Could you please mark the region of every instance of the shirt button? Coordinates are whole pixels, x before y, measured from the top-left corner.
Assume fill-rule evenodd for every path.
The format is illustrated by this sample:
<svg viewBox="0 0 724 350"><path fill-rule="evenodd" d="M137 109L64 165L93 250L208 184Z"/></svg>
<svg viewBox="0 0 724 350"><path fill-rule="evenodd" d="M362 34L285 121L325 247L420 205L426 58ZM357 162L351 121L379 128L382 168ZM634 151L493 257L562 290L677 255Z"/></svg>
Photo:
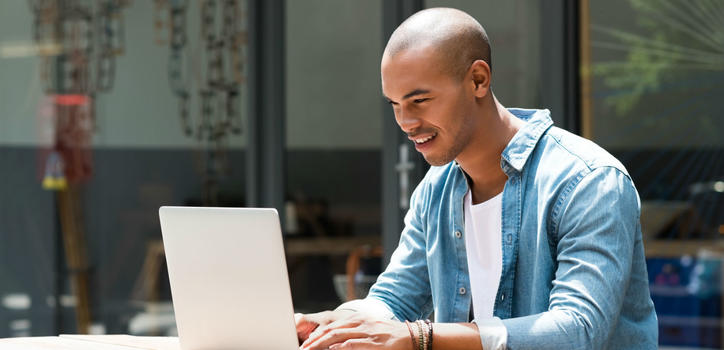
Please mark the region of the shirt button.
<svg viewBox="0 0 724 350"><path fill-rule="evenodd" d="M460 231L456 231L455 233L455 237L457 238L461 238L462 234Z"/></svg>
<svg viewBox="0 0 724 350"><path fill-rule="evenodd" d="M505 298L505 295L503 294L501 294L501 300L502 302Z"/></svg>
<svg viewBox="0 0 724 350"><path fill-rule="evenodd" d="M466 293L466 289L463 287L462 287L459 289L459 293L462 295L464 295Z"/></svg>

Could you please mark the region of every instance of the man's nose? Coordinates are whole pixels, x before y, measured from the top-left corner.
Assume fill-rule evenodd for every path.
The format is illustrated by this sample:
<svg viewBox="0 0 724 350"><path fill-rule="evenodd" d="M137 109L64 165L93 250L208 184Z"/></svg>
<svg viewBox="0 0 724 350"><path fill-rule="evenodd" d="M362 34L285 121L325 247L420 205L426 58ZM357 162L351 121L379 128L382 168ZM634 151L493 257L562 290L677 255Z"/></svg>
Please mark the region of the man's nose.
<svg viewBox="0 0 724 350"><path fill-rule="evenodd" d="M396 116L396 120L403 132L408 133L420 127L421 121L419 118L408 111L404 111L401 107Z"/></svg>

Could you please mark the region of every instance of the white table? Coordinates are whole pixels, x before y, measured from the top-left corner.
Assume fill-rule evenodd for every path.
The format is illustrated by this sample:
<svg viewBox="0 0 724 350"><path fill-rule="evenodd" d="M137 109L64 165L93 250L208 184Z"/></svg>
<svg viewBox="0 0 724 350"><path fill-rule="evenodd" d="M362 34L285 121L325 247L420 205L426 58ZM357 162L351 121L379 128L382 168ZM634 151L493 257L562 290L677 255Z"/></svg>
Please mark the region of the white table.
<svg viewBox="0 0 724 350"><path fill-rule="evenodd" d="M51 336L47 337L34 337L12 338L0 339L0 350L20 349L35 350L136 350L142 349L145 350L180 350L179 342L177 337L144 337L125 335L61 335L56 337Z"/></svg>

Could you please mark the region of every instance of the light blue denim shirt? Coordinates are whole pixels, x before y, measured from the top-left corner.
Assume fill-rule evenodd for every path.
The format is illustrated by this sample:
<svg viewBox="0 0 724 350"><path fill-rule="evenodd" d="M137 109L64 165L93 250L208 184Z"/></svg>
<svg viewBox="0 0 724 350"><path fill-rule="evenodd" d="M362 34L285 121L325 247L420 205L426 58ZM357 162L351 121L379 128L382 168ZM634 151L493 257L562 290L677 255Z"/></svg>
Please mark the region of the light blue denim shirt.
<svg viewBox="0 0 724 350"><path fill-rule="evenodd" d="M525 349L656 349L658 336L657 319L650 295L639 220L640 200L631 179L621 163L594 143L553 126L548 110L508 109L527 124L517 133L502 153L501 166L508 179L504 187L502 203L502 271L492 320L477 320L483 345L489 348ZM471 296L466 254L463 199L469 185L461 168L454 162L444 166L431 168L413 193L399 244L388 266L372 288L366 300L384 303L399 321L427 318L433 310L436 322L470 322Z"/></svg>

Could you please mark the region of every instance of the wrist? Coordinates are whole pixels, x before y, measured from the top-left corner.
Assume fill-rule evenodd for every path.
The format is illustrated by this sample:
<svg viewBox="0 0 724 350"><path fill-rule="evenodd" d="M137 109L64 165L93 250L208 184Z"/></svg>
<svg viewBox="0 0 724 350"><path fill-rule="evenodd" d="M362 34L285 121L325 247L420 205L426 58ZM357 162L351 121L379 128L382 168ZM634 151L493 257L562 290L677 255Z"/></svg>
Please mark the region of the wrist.
<svg viewBox="0 0 724 350"><path fill-rule="evenodd" d="M434 339L435 349L458 350L479 349L483 348L488 349L483 347L481 341L481 337L476 325L472 323L433 323L434 331Z"/></svg>
<svg viewBox="0 0 724 350"><path fill-rule="evenodd" d="M413 350L418 350L418 348L415 336L416 336L416 331L413 329L414 327L413 323L409 322L410 321L405 320L405 323L409 331L411 348Z"/></svg>
<svg viewBox="0 0 724 350"><path fill-rule="evenodd" d="M366 298L364 299L358 299L349 301L342 304L334 310L348 310L365 314L378 319L391 320L397 319L384 302L370 298Z"/></svg>
<svg viewBox="0 0 724 350"><path fill-rule="evenodd" d="M411 349L416 350L432 350L432 340L433 336L432 323L428 320L418 320L414 322L404 321L407 327L410 335L411 345Z"/></svg>

